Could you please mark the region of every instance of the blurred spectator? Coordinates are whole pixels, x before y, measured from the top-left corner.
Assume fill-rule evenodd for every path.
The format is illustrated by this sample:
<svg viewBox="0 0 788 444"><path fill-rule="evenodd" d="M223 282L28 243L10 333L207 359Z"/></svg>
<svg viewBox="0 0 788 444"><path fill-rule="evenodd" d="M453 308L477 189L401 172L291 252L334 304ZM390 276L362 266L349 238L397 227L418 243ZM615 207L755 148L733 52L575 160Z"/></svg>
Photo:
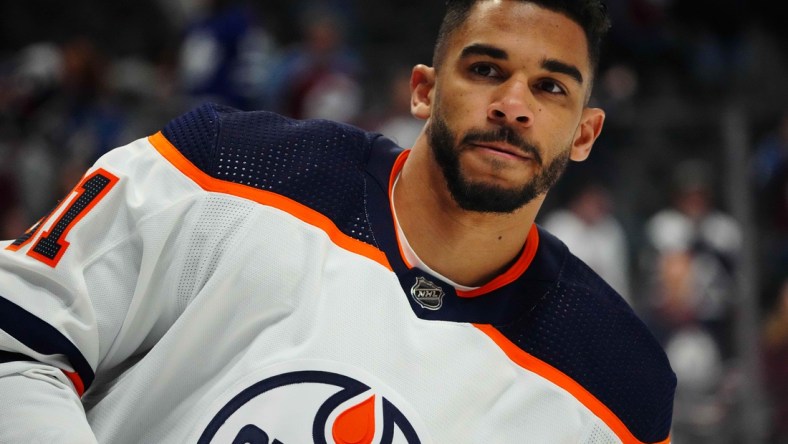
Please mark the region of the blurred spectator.
<svg viewBox="0 0 788 444"><path fill-rule="evenodd" d="M631 303L629 275L629 248L627 236L622 226L613 213L613 201L608 189L597 183L589 183L580 187L565 208L554 210L546 216L544 223L545 228L565 242L571 251L585 262L626 299Z"/></svg>
<svg viewBox="0 0 788 444"><path fill-rule="evenodd" d="M411 147L424 126L425 122L414 117L410 111L411 96L410 81L411 68L403 66L398 69L392 69L386 89L389 98L384 105L384 109L381 114L380 121L374 124L373 130L380 132L401 146L407 148Z"/></svg>
<svg viewBox="0 0 788 444"><path fill-rule="evenodd" d="M743 0L694 0L692 1L676 1L671 11L675 21L680 24L680 30L684 44L686 65L694 81L693 85L697 93L705 93L718 94L735 85L737 81L744 80L752 67L752 49L746 35L753 9Z"/></svg>
<svg viewBox="0 0 788 444"><path fill-rule="evenodd" d="M115 102L109 91L108 73L111 65L106 54L88 40L83 38L77 38L66 43L63 48L64 65L61 109L56 111L68 117L59 129L62 133L61 139L65 145L65 158L85 168L107 151L120 143L119 137L126 123L127 117Z"/></svg>
<svg viewBox="0 0 788 444"><path fill-rule="evenodd" d="M258 106L276 49L273 38L263 26L254 8L239 1L229 0L210 0L206 6L206 14L187 27L181 46L179 60L181 85L185 92L201 101L209 100L244 109L251 109Z"/></svg>
<svg viewBox="0 0 788 444"><path fill-rule="evenodd" d="M705 323L722 339L720 324L724 322L729 306L732 274L736 258L741 246L742 236L739 226L733 218L716 208L713 196L712 171L707 163L695 160L687 160L678 165L673 178L673 204L655 214L646 224L647 236L656 256L654 264L659 282L654 303L668 325L680 326L689 318Z"/></svg>
<svg viewBox="0 0 788 444"><path fill-rule="evenodd" d="M118 75L113 59L86 37L75 37L60 44L48 43L36 43L25 48L10 61L6 82L13 86L8 93L0 96L0 103L4 108L4 122L9 124L2 133L2 140L9 152L5 159L14 164L11 174L15 186L24 197L13 218L27 224L51 210L55 202L74 186L79 176L68 171L83 171L86 167L111 148L129 140L122 138L129 124L148 114L133 115L129 112L130 106L138 104L132 97L134 89L129 84L120 85L130 77ZM156 84L151 76L139 80L148 80L145 91L156 91L150 84ZM140 68L132 73L139 74L145 70Z"/></svg>
<svg viewBox="0 0 788 444"><path fill-rule="evenodd" d="M632 70L631 74L638 79L639 86L644 94L653 94L661 92L664 82L671 82L680 72L680 46L676 39L670 11L676 0L606 0L613 24L610 36L609 51L613 56L608 58L616 64L625 65Z"/></svg>
<svg viewBox="0 0 788 444"><path fill-rule="evenodd" d="M23 131L29 122L31 115L35 113L39 106L57 92L61 86L63 71L63 58L60 48L53 43L43 42L29 45L21 49L9 61L8 72L0 96L0 105Z"/></svg>
<svg viewBox="0 0 788 444"><path fill-rule="evenodd" d="M762 189L766 189L774 182L778 175L788 168L788 109L786 109L773 130L769 132L759 140L756 146L753 162L756 184Z"/></svg>
<svg viewBox="0 0 788 444"><path fill-rule="evenodd" d="M726 419L731 415L733 368L729 361L732 357L730 309L733 297L735 260L741 247L742 235L737 222L730 216L717 209L713 197L712 169L708 163L688 159L677 166L673 179L673 205L658 212L647 222L646 233L652 251L644 276L653 276L654 281L650 294L650 320L653 328L665 345L668 356L679 380L674 415L674 438L676 442L717 443L726 435Z"/></svg>
<svg viewBox="0 0 788 444"><path fill-rule="evenodd" d="M640 79L636 70L628 64L621 63L610 66L602 72L596 86L595 94L596 100L600 101L600 105L605 109L608 114L619 116L630 114L631 116L633 101L638 95L640 86Z"/></svg>
<svg viewBox="0 0 788 444"><path fill-rule="evenodd" d="M85 113L101 88L101 64L96 61L94 47L86 39L74 39L62 45L47 43L37 43L24 48L10 63L9 82L15 86L4 99L8 106L6 118L15 125L3 134L3 141L9 151L5 157L6 161L13 162L14 167L8 171L14 186L24 198L20 202L22 217L27 223L49 211L55 202L56 164L64 161L85 162L100 150L95 142L98 138L80 140L79 152L74 153L68 152L75 134L88 135L88 131L79 131L84 121Z"/></svg>
<svg viewBox="0 0 788 444"><path fill-rule="evenodd" d="M363 104L363 93L359 81L362 65L354 50L349 47L345 38L347 26L331 9L316 8L307 10L301 18L303 35L301 40L285 51L279 63L275 66L266 86L268 91L269 105L273 110L295 118L326 118L346 122L354 122L360 114Z"/></svg>
<svg viewBox="0 0 788 444"><path fill-rule="evenodd" d="M777 291L777 297L766 319L762 335L763 357L763 363L766 392L771 402L772 417L770 435L770 444L783 444L788 443L788 279L785 279Z"/></svg>
<svg viewBox="0 0 788 444"><path fill-rule="evenodd" d="M674 419L671 439L673 443L713 444L741 442L733 438L731 432L732 422L730 421L734 405L737 380L736 375L725 363L715 340L707 330L697 325L688 325L676 331L666 343L665 350L678 381L676 396L674 403Z"/></svg>
<svg viewBox="0 0 788 444"><path fill-rule="evenodd" d="M10 239L15 238L22 234L28 228L26 222L20 200L21 197L18 191L14 178L6 172L0 170L0 239Z"/></svg>

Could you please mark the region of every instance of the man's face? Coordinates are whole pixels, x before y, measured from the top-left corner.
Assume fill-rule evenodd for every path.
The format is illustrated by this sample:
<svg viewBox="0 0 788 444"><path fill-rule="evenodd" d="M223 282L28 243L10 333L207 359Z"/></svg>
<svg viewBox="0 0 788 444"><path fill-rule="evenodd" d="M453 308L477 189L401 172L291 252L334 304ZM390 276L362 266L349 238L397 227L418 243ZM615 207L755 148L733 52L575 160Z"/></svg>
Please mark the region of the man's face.
<svg viewBox="0 0 788 444"><path fill-rule="evenodd" d="M455 201L465 210L504 213L512 212L549 190L559 178L570 158L583 160L572 150L579 135L591 75L585 34L580 26L565 16L524 2L505 0L490 0L477 3L465 24L450 36L443 59L435 74L436 78L427 130L435 160L440 167Z"/></svg>

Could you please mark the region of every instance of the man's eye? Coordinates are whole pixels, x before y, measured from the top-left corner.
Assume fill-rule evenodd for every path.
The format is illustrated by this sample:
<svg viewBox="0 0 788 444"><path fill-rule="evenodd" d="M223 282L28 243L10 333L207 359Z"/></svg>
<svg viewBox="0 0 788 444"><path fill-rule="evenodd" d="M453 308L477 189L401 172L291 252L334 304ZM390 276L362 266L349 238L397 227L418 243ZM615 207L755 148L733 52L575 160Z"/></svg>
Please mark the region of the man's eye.
<svg viewBox="0 0 788 444"><path fill-rule="evenodd" d="M475 74L484 77L500 77L501 73L493 66L488 64L476 64L471 67L471 71Z"/></svg>
<svg viewBox="0 0 788 444"><path fill-rule="evenodd" d="M540 89L552 94L566 94L566 92L557 82L546 80L539 83Z"/></svg>

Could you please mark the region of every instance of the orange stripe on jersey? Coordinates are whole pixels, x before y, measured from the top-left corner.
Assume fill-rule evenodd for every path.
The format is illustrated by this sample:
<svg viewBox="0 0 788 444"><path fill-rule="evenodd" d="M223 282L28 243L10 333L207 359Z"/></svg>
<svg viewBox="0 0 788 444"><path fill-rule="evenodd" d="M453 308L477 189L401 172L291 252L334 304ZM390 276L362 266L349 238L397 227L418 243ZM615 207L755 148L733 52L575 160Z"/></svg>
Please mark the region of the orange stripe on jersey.
<svg viewBox="0 0 788 444"><path fill-rule="evenodd" d="M389 179L388 194L389 198L390 210L394 225L398 248L402 261L410 270L414 266L408 262L399 238L399 233L397 229L398 223L395 216L395 210L393 206L393 189L396 179L404 165L404 164L410 153L410 150L405 150L399 154L393 166Z"/></svg>
<svg viewBox="0 0 788 444"><path fill-rule="evenodd" d="M76 372L72 372L61 370L68 378L72 382L79 397L83 395L85 390L83 381L80 377Z"/></svg>
<svg viewBox="0 0 788 444"><path fill-rule="evenodd" d="M391 270L391 267L384 253L373 246L345 234L326 216L306 206L286 197L275 193L245 185L226 181L212 177L191 163L160 131L147 138L162 156L163 156L179 170L206 191L224 193L244 198L285 211L303 221L324 231L335 244L342 248L373 260Z"/></svg>
<svg viewBox="0 0 788 444"><path fill-rule="evenodd" d="M598 417L621 439L624 444L645 444L634 436L617 415L598 399L572 378L549 364L524 351L512 342L493 326L481 324L473 324L495 342L513 362L526 369L539 375L568 392ZM666 444L670 443L670 436L663 441L654 444Z"/></svg>
<svg viewBox="0 0 788 444"><path fill-rule="evenodd" d="M526 239L525 247L517 260L509 269L486 284L473 290L468 291L456 290L456 294L461 297L475 297L485 294L502 287L518 279L522 274L530 265L536 253L539 243L538 228L533 224ZM394 183L402 168L409 154L410 150L405 150L398 157L395 162L390 175L389 181L388 196L392 196ZM401 258L408 268L413 268L405 256L399 237L397 235L397 242ZM392 199L390 199L391 213L393 219L395 213L392 203ZM398 222L394 219L395 227Z"/></svg>
<svg viewBox="0 0 788 444"><path fill-rule="evenodd" d="M504 273L495 278L483 286L470 291L465 291L457 290L457 295L461 297L475 297L487 293L504 286L518 279L530 265L537 251L539 243L539 239L538 230L536 224L532 224L522 253L516 262Z"/></svg>

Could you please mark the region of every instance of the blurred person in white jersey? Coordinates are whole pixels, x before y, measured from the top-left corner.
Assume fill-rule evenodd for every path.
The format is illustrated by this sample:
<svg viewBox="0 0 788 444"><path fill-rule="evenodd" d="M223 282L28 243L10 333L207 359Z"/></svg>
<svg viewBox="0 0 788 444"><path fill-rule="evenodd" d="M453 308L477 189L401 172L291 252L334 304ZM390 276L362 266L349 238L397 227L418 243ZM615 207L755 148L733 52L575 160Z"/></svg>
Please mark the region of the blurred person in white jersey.
<svg viewBox="0 0 788 444"><path fill-rule="evenodd" d="M546 195L570 160L584 161L603 126L604 111L588 106L602 36L610 26L599 0L449 0L431 66L416 65L411 73L412 113L427 124L410 151L381 136L327 120L297 121L266 112L245 112L207 104L169 122L160 132L114 150L100 159L54 211L18 239L0 243L0 442L117 443L669 443L675 377L659 344L622 298L557 239L533 223Z"/></svg>
<svg viewBox="0 0 788 444"><path fill-rule="evenodd" d="M605 185L590 181L579 184L577 191L569 200L565 207L558 208L548 214L544 221L544 228L566 243L570 251L586 263L631 304L629 275L630 271L629 242L625 229L613 213L613 199L609 190Z"/></svg>

